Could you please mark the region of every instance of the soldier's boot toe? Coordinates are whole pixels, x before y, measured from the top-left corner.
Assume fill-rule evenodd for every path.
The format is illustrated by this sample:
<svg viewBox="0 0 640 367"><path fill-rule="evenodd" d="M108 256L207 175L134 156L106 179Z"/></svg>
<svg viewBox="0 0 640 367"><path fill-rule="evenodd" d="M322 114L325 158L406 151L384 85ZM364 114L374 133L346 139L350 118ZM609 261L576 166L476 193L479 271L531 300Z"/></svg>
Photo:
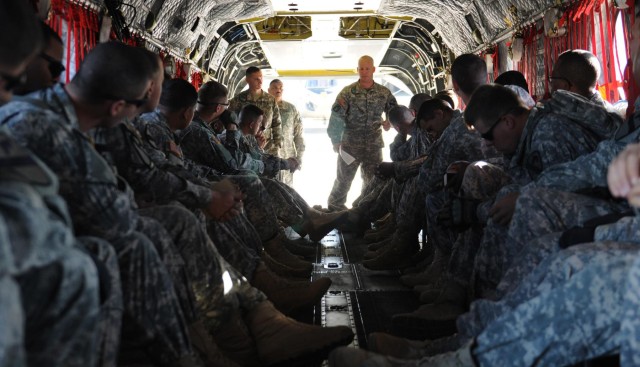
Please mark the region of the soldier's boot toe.
<svg viewBox="0 0 640 367"><path fill-rule="evenodd" d="M310 208L307 211L307 219L303 225L303 229L308 233L310 239L315 242L319 241L326 236L329 232L340 224L348 217L348 210L330 213L321 213Z"/></svg>
<svg viewBox="0 0 640 367"><path fill-rule="evenodd" d="M392 238L386 238L382 240L368 245L367 249L370 251L378 251L384 248L390 246L388 245L392 242Z"/></svg>
<svg viewBox="0 0 640 367"><path fill-rule="evenodd" d="M310 260L314 260L316 255L316 249L315 244L312 243L303 238L300 238L296 240L293 240L286 238L283 243L286 249L292 254L297 256L301 256L305 259Z"/></svg>
<svg viewBox="0 0 640 367"><path fill-rule="evenodd" d="M260 264L256 270L252 280L252 284L266 295L276 308L286 315L288 315L300 309L312 307L320 301L333 282L328 277L320 278L311 282L305 281L291 281L278 276L267 269L264 264Z"/></svg>
<svg viewBox="0 0 640 367"><path fill-rule="evenodd" d="M391 270L402 269L412 265L413 261L413 257L419 250L419 246L417 243L401 242L396 242L389 245L389 247L375 258L369 260L365 260L362 262L363 266L371 270Z"/></svg>
<svg viewBox="0 0 640 367"><path fill-rule="evenodd" d="M307 261L301 259L295 255L291 254L286 248L284 244L287 240L285 235L280 232L277 236L270 240L263 243L264 249L270 256L278 262L295 269L304 269L311 272L313 268L313 264Z"/></svg>
<svg viewBox="0 0 640 367"><path fill-rule="evenodd" d="M345 326L329 327L323 327L304 324L287 317L276 310L270 302L266 301L255 307L245 315L246 322L255 340L261 362L266 366L281 365L292 365L294 361L311 358L315 360L325 359L330 351L336 347L349 344L353 339L354 335L350 328Z"/></svg>
<svg viewBox="0 0 640 367"><path fill-rule="evenodd" d="M309 279L312 272L312 268L310 269L306 267L302 268L293 268L289 266L283 264L274 259L268 254L268 253L264 252L261 254L261 258L267 267L272 271L278 275L283 277L290 278Z"/></svg>

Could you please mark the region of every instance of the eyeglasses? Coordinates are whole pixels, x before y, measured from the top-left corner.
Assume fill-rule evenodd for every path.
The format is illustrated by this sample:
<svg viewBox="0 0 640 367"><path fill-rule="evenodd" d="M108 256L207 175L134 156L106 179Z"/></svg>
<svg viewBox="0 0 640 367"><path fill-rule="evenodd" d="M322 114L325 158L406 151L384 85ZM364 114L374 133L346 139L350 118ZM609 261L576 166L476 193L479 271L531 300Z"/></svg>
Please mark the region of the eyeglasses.
<svg viewBox="0 0 640 367"><path fill-rule="evenodd" d="M494 129L501 121L506 115L505 113L504 115L500 116L491 126L489 130L484 133L481 133L481 137L486 140L488 141L492 141L494 140L493 131Z"/></svg>
<svg viewBox="0 0 640 367"><path fill-rule="evenodd" d="M213 106L220 105L224 107L225 108L229 108L227 107L231 104L229 102L225 103L213 102L205 102L198 100L197 103L202 105L205 106Z"/></svg>
<svg viewBox="0 0 640 367"><path fill-rule="evenodd" d="M571 86L572 84L570 80L564 77L556 76L550 76L549 78L549 82L550 84L553 83L553 80L560 80L564 81L570 85Z"/></svg>
<svg viewBox="0 0 640 367"><path fill-rule="evenodd" d="M13 76L5 73L0 73L0 77L6 81L4 88L7 92L11 91L17 87L26 83L27 79L27 75L25 71L21 74L17 76Z"/></svg>
<svg viewBox="0 0 640 367"><path fill-rule="evenodd" d="M50 56L45 53L41 53L39 56L48 62L48 67L52 77L55 78L59 77L62 72L66 70L64 66L61 62Z"/></svg>

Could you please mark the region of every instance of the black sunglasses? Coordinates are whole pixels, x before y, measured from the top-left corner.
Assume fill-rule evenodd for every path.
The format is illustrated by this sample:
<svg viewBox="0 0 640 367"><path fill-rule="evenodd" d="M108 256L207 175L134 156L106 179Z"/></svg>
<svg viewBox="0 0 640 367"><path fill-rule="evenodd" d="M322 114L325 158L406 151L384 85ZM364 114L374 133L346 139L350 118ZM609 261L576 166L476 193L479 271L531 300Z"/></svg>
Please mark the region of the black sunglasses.
<svg viewBox="0 0 640 367"><path fill-rule="evenodd" d="M7 92L11 91L17 87L26 83L27 79L27 75L25 71L21 74L17 76L12 76L8 74L0 72L0 77L6 81L4 88Z"/></svg>
<svg viewBox="0 0 640 367"><path fill-rule="evenodd" d="M491 125L491 126L489 130L484 133L481 133L481 137L486 140L488 141L492 141L494 140L493 131L498 124L499 124L502 119L502 118L506 116L506 114L501 116Z"/></svg>
<svg viewBox="0 0 640 367"><path fill-rule="evenodd" d="M59 77L62 72L65 71L65 66L59 61L48 55L42 52L39 56L48 62L48 67L52 77L55 78Z"/></svg>

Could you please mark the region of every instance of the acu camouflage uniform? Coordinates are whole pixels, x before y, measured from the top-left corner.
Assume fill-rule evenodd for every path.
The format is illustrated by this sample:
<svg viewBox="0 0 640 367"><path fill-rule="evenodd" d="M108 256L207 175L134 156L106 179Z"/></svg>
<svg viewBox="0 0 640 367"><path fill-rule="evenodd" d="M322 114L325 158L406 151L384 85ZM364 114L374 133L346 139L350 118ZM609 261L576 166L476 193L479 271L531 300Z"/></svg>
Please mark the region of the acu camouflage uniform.
<svg viewBox="0 0 640 367"><path fill-rule="evenodd" d="M283 146L283 134L281 113L274 97L262 90L256 99L252 99L251 93L247 90L238 94L230 100L229 110L239 116L240 112L244 106L252 104L262 109L264 113L263 122L265 129L263 133L267 143L265 147L265 151L272 155L279 156L280 150Z"/></svg>
<svg viewBox="0 0 640 367"><path fill-rule="evenodd" d="M247 174L226 176L239 186L241 190L247 197L244 201L245 214L263 241L273 238L277 233L277 218L281 218L291 224L301 222L304 216L304 210L298 205L293 205L289 198L293 197L292 190L286 186L265 178L259 178L250 172ZM191 165L204 164L208 162L217 162L226 160L225 167L237 167L235 161L231 155L221 143L211 128L205 124L195 126L193 122L185 131L189 130L188 137L188 145L203 147L202 155L196 155L196 161ZM183 146L176 144L174 135L168 127L166 119L158 110L152 113L142 115L138 120L146 144L155 147L162 147L167 156L171 155L180 162L183 158L172 153L173 149L168 148L174 146L180 150ZM194 173L187 172L189 167L185 165L185 169L180 169L177 174L187 178L203 170L199 169ZM219 181L223 176L210 174L206 178ZM204 159L205 155L209 155L210 160L197 160ZM223 242L215 240L221 247ZM238 266L238 270L244 269Z"/></svg>
<svg viewBox="0 0 640 367"><path fill-rule="evenodd" d="M388 114L389 110L397 105L396 99L387 88L375 82L371 88L367 89L361 87L358 81L342 89L333 105L327 132L333 145L340 144L343 150L355 158L354 162L348 166L338 154L337 161L337 175L328 202L329 209L343 209L350 186L358 168L362 163L363 188L371 180L374 175L376 167L382 160L382 149L384 145L381 133L382 113Z"/></svg>
<svg viewBox="0 0 640 367"><path fill-rule="evenodd" d="M280 171L289 169L289 162L285 159L279 157L265 152L259 145L255 136L248 134L244 134L239 130L231 131L227 130L225 134L220 136L220 138L225 146L234 157L236 161L242 167L271 178L274 178Z"/></svg>
<svg viewBox="0 0 640 367"><path fill-rule="evenodd" d="M299 113L295 106L287 101L281 100L278 104L282 122L282 128L283 144L280 156L284 158L294 157L301 165L303 156L305 149L302 120ZM278 175L278 180L289 185L293 185L293 173L286 171L280 171Z"/></svg>
<svg viewBox="0 0 640 367"><path fill-rule="evenodd" d="M0 366L93 366L99 360L96 356L102 336L96 325L100 320L100 303L98 278L95 264L73 235L65 202L57 195L58 183L57 178L43 163L13 140L5 129L0 129L0 136L0 238L0 313L3 323L0 333Z"/></svg>
<svg viewBox="0 0 640 367"><path fill-rule="evenodd" d="M61 84L53 88L37 92L29 96L29 101L15 101L4 106L0 115L0 120L10 128L17 141L31 149L56 173L60 180L60 194L67 201L76 234L91 235L107 239L117 252L124 305L124 316L128 321L123 323L122 348L145 345L154 362L161 365L171 366L181 359L193 356L186 327L185 315L192 318L192 305L181 273L173 272L182 266L182 261L167 242L152 243L148 237L137 231L137 226L143 223L136 211L129 187L122 181L118 182L110 167L95 150L89 138L79 130L78 119L71 101ZM163 231L162 227L156 221L154 230ZM119 186L125 189L129 192L120 191Z"/></svg>
<svg viewBox="0 0 640 367"><path fill-rule="evenodd" d="M501 188L497 187L496 201L513 192L520 192L521 187L533 181L546 169L557 164L572 161L593 151L600 141L611 137L620 125L620 118L589 102L582 97L570 92L557 91L550 100L542 108L532 108L518 145L514 154L505 158L505 171L514 182ZM474 267L474 282L477 291L490 297L502 276L521 248L506 240L508 227L498 225L489 219L479 248ZM474 191L470 183L462 183L466 191ZM467 248L477 248L477 245L469 244ZM483 185L481 180L477 185Z"/></svg>

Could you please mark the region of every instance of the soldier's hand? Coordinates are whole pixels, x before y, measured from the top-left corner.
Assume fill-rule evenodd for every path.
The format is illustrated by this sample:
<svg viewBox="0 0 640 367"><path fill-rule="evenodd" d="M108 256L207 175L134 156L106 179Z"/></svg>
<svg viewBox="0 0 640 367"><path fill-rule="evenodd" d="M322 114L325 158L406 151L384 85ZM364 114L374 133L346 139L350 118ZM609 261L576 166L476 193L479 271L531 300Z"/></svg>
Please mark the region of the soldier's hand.
<svg viewBox="0 0 640 367"><path fill-rule="evenodd" d="M257 133L256 138L257 141L260 148L263 149L266 145L266 139L262 133L261 131Z"/></svg>
<svg viewBox="0 0 640 367"><path fill-rule="evenodd" d="M505 226L509 224L511 220L515 210L515 206L520 193L515 192L508 194L495 203L490 209L489 214L495 223Z"/></svg>
<svg viewBox="0 0 640 367"><path fill-rule="evenodd" d="M341 143L336 143L338 144L333 144L333 149L335 153L338 153L340 149L341 145Z"/></svg>
<svg viewBox="0 0 640 367"><path fill-rule="evenodd" d="M640 144L633 144L626 147L624 151L618 155L618 156L609 166L607 177L609 188L614 197L627 197L631 192L633 187L640 185ZM637 194L633 194L634 198ZM638 202L635 198L634 201Z"/></svg>
<svg viewBox="0 0 640 367"><path fill-rule="evenodd" d="M375 173L378 177L385 178L391 178L395 177L395 171L394 167L393 162L381 162L377 167Z"/></svg>
<svg viewBox="0 0 640 367"><path fill-rule="evenodd" d="M296 171L298 169L300 165L296 158L292 157L291 157L287 159L287 161L289 165L289 171L292 173Z"/></svg>
<svg viewBox="0 0 640 367"><path fill-rule="evenodd" d="M391 127L391 124L389 120L384 120L382 123L382 127L384 130L385 131L389 131Z"/></svg>
<svg viewBox="0 0 640 367"><path fill-rule="evenodd" d="M241 213L243 205L242 202L244 196L240 189L228 179L225 179L214 184L212 188L212 199L205 211L206 214L216 220L222 221L230 219Z"/></svg>

